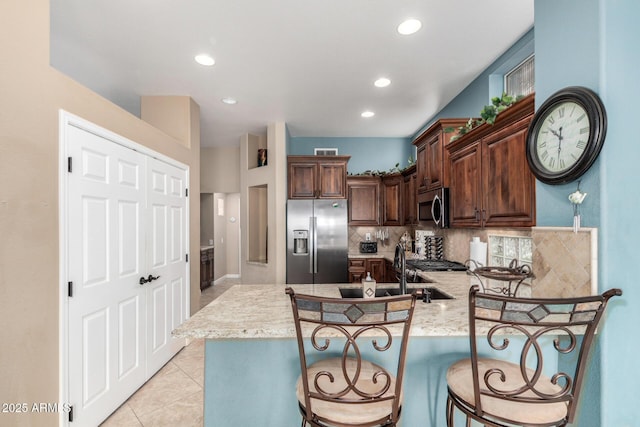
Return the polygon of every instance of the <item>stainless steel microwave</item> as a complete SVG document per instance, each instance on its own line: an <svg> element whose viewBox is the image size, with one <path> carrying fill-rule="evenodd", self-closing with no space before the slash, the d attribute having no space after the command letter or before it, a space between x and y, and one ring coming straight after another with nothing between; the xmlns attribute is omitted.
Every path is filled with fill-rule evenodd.
<svg viewBox="0 0 640 427"><path fill-rule="evenodd" d="M418 194L418 219L421 225L430 226L436 228L449 228L449 188L439 188L439 189L426 192L427 193Z"/></svg>

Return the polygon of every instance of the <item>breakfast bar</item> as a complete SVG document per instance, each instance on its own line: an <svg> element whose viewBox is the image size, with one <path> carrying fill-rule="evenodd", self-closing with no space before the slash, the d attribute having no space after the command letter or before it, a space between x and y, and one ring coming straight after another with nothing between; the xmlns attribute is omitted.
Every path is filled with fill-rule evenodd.
<svg viewBox="0 0 640 427"><path fill-rule="evenodd" d="M300 371L293 319L289 298L285 293L286 284L252 285L243 284L234 286L173 331L175 337L205 339L204 426L288 426L299 425L300 419L295 392L295 383ZM416 303L405 369L404 400L401 421L404 426L444 424L447 393L445 373L450 364L469 356L468 327L468 290L475 279L464 272L431 272L422 274L430 283L412 284L419 287L432 286L454 298ZM290 285L296 292L331 297L340 297L340 288L359 287L354 284L308 284L304 285ZM397 288L399 284L377 284L381 288Z"/></svg>

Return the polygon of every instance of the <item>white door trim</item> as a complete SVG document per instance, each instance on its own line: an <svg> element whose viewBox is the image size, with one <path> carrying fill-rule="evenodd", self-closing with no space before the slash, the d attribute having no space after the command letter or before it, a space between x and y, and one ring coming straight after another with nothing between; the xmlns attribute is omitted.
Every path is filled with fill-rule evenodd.
<svg viewBox="0 0 640 427"><path fill-rule="evenodd" d="M68 156L67 137L67 126L73 126L91 133L122 146L139 152L185 171L188 188L190 170L188 166L176 160L92 123L62 109L59 112L59 156L58 181L59 195L58 199L59 227L59 376L59 402L61 408L66 408L74 402L69 402L69 393L68 368L69 358L68 347L69 343L68 328L68 287L67 283L68 273L67 268L69 256L68 245L68 214L67 210L68 202L68 183L67 160ZM187 294L185 300L185 312L188 319L190 312L190 275L188 266L191 262L189 234L189 203L187 200L185 213L186 217L185 250L190 259L187 265L186 284ZM59 410L59 426L69 426L68 413L64 410Z"/></svg>

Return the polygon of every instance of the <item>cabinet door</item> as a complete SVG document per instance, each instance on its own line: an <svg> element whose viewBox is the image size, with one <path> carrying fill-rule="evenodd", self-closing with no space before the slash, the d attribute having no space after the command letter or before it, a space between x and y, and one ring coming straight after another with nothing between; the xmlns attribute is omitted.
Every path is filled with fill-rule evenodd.
<svg viewBox="0 0 640 427"><path fill-rule="evenodd" d="M384 282L385 276L385 268L384 259L380 258L371 258L367 260L367 271L371 273L371 277L378 282Z"/></svg>
<svg viewBox="0 0 640 427"><path fill-rule="evenodd" d="M397 277L396 276L396 272L392 261L388 260L385 260L385 282L388 283L397 283L398 281Z"/></svg>
<svg viewBox="0 0 640 427"><path fill-rule="evenodd" d="M316 182L318 171L318 164L314 162L309 162L305 163L302 162L298 163L289 163L288 177L289 183L289 199L297 199L302 198L304 199L315 198L316 194Z"/></svg>
<svg viewBox="0 0 640 427"><path fill-rule="evenodd" d="M445 171L444 166L444 150L442 138L442 133L439 132L430 137L426 142L426 171L425 169L426 185L427 191L443 187L445 182L444 175Z"/></svg>
<svg viewBox="0 0 640 427"><path fill-rule="evenodd" d="M416 193L416 187L417 173L414 173L405 177L403 186L404 194L404 225L413 225L417 223L417 216Z"/></svg>
<svg viewBox="0 0 640 427"><path fill-rule="evenodd" d="M381 225L380 216L380 180L376 177L355 177L347 179L348 197L348 223L353 226L358 225Z"/></svg>
<svg viewBox="0 0 640 427"><path fill-rule="evenodd" d="M386 177L382 180L383 192L383 225L390 226L396 226L403 225L404 216L403 213L404 196L402 187L404 180L401 175L395 175L397 176Z"/></svg>
<svg viewBox="0 0 640 427"><path fill-rule="evenodd" d="M346 162L318 162L318 172L319 176L318 181L318 187L317 198L323 198L335 199L338 198L346 198L346 182L347 166Z"/></svg>
<svg viewBox="0 0 640 427"><path fill-rule="evenodd" d="M358 258L356 259L349 259L349 265L348 270L349 278L349 282L354 283L359 283L366 277L365 275L366 263L366 259L362 258Z"/></svg>
<svg viewBox="0 0 640 427"><path fill-rule="evenodd" d="M426 144L422 144L417 147L417 160L416 164L417 166L417 193L427 192L427 170L428 157L427 148Z"/></svg>
<svg viewBox="0 0 640 427"><path fill-rule="evenodd" d="M480 209L481 197L481 186L480 171L481 163L480 141L476 141L470 145L466 146L458 151L451 153L450 160L450 194L449 201L450 223L450 227L477 227L481 225Z"/></svg>
<svg viewBox="0 0 640 427"><path fill-rule="evenodd" d="M485 226L530 226L535 225L535 181L527 163L525 149L525 142L530 116L484 138L482 143L483 221Z"/></svg>

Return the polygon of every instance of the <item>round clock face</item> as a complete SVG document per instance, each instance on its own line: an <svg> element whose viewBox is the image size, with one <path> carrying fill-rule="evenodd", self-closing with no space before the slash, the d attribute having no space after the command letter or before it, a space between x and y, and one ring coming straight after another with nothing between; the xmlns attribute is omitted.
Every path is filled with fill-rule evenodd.
<svg viewBox="0 0 640 427"><path fill-rule="evenodd" d="M590 125L587 113L581 105L575 102L569 101L557 104L543 117L541 126L536 136L535 144L537 156L540 162L548 171L555 173L567 170L575 165L584 153L590 136Z"/></svg>
<svg viewBox="0 0 640 427"><path fill-rule="evenodd" d="M606 133L606 115L604 107L598 96L589 89L582 87L568 87L557 92L547 99L539 108L530 124L526 140L527 148L526 152L529 165L533 173L540 181L550 184L559 184L575 180L587 171L597 157L602 147Z"/></svg>

